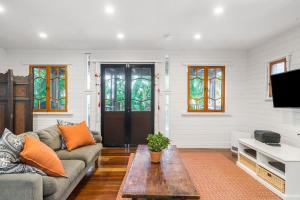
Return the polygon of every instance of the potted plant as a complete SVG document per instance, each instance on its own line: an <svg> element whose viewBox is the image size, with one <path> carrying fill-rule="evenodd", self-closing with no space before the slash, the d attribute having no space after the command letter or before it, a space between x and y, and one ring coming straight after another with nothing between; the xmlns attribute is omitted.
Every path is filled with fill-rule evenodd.
<svg viewBox="0 0 300 200"><path fill-rule="evenodd" d="M165 137L161 132L156 133L158 134L149 134L147 137L148 144L148 148L150 151L151 158L151 162L155 163L159 163L160 161L161 155L161 151L166 148L167 148L170 143L170 142L169 138Z"/></svg>

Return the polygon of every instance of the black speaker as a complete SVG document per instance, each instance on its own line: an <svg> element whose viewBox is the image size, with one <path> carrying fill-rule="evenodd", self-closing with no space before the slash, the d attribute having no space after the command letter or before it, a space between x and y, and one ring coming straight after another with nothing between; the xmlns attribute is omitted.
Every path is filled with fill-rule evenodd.
<svg viewBox="0 0 300 200"><path fill-rule="evenodd" d="M278 133L272 131L264 130L256 130L255 129L254 134L255 139L261 142L266 143L280 143L281 135Z"/></svg>

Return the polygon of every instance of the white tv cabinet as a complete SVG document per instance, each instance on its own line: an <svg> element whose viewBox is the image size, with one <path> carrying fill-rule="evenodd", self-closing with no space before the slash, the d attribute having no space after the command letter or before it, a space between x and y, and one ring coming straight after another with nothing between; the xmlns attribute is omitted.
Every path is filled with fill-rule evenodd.
<svg viewBox="0 0 300 200"><path fill-rule="evenodd" d="M280 197L285 200L300 200L300 149L286 144L281 144L281 147L272 146L265 144L254 139L239 139L239 145L238 158L237 165L261 183ZM269 164L269 162L275 162L279 162L285 165L285 172L278 169ZM254 156L245 151L247 149L252 149L252 152L256 152L256 156Z"/></svg>

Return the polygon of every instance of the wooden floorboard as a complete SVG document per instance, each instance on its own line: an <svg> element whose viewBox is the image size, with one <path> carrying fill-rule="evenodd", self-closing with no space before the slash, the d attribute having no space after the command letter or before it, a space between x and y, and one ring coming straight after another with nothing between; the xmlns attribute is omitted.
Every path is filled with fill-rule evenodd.
<svg viewBox="0 0 300 200"><path fill-rule="evenodd" d="M98 162L99 166L94 172L94 173L85 177L79 184L72 193L68 199L69 200L115 200L127 168L127 165L130 154L135 152L135 147L128 150L123 148L105 148L101 150L101 155ZM185 152L218 152L222 154L234 163L236 160L236 156L233 156L230 150L226 149L180 149L180 151Z"/></svg>

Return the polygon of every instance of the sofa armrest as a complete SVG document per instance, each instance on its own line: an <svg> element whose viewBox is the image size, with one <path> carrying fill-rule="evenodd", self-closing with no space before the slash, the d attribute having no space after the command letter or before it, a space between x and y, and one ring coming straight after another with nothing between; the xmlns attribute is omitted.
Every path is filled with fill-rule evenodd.
<svg viewBox="0 0 300 200"><path fill-rule="evenodd" d="M90 132L94 135L93 136L97 143L101 143L102 141L102 137L100 132L98 131L92 131Z"/></svg>
<svg viewBox="0 0 300 200"><path fill-rule="evenodd" d="M43 198L43 185L42 178L40 175L32 174L1 174L0 177L0 200L14 199L15 200L42 200Z"/></svg>

